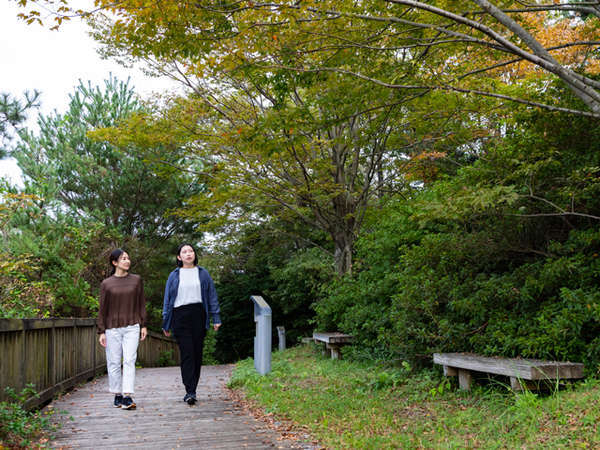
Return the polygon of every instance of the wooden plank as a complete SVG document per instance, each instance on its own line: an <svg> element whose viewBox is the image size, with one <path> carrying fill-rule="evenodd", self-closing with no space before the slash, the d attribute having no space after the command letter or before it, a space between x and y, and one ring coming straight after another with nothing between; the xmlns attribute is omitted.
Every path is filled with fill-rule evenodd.
<svg viewBox="0 0 600 450"><path fill-rule="evenodd" d="M563 379L572 379L583 378L583 364L579 363L546 361L530 359L510 358L499 358L487 357L465 353L434 353L433 359L434 363L456 368L462 368L475 371L512 377L529 380L554 379L558 378Z"/></svg>
<svg viewBox="0 0 600 450"><path fill-rule="evenodd" d="M21 319L0 319L0 333L4 332L8 332L19 331L23 329L23 323Z"/></svg>
<svg viewBox="0 0 600 450"><path fill-rule="evenodd" d="M21 349L20 353L21 357L19 363L18 361L19 367L19 372L20 378L17 385L13 386L16 390L18 392L25 387L26 381L25 375L27 367L26 340L26 330L25 328L19 333L21 337L20 338L20 343L19 345Z"/></svg>
<svg viewBox="0 0 600 450"><path fill-rule="evenodd" d="M51 420L62 425L55 438L50 444L52 448L114 448L137 447L162 449L167 448L235 449L252 448L295 448L297 442L289 440L250 415L237 403L232 400L225 386L231 375L232 366L204 366L202 372L198 391L198 403L191 408L182 401L184 391L178 367L137 369L136 374L136 392L134 396L138 409L128 411L112 407L113 395L108 392L106 376L78 388L54 401L50 406L56 412Z"/></svg>
<svg viewBox="0 0 600 450"><path fill-rule="evenodd" d="M537 364L532 367L532 375L531 380L558 379L579 379L584 377L584 364L567 362L554 362L544 361Z"/></svg>
<svg viewBox="0 0 600 450"><path fill-rule="evenodd" d="M75 326L80 327L94 327L96 323L96 319L94 318L76 318L74 319L75 323Z"/></svg>
<svg viewBox="0 0 600 450"><path fill-rule="evenodd" d="M46 319L0 319L0 332L7 332L23 330L23 329L30 330L43 329L55 327L57 328L78 326L83 327L93 327L95 324L95 319L91 318L50 318Z"/></svg>
<svg viewBox="0 0 600 450"><path fill-rule="evenodd" d="M52 320L54 320L55 328L71 328L75 326L76 324L85 319L70 319L60 318L56 318ZM93 326L93 320L95 319L91 319L92 323L88 324L87 326ZM81 326L85 326L87 325L83 325Z"/></svg>
<svg viewBox="0 0 600 450"><path fill-rule="evenodd" d="M56 385L58 381L56 377L56 369L55 358L56 354L55 349L56 344L55 337L56 328L53 326L50 331L48 343L48 368L47 368L49 376L49 382L51 386Z"/></svg>
<svg viewBox="0 0 600 450"><path fill-rule="evenodd" d="M21 319L23 323L24 330L36 330L50 328L54 326L54 319Z"/></svg>
<svg viewBox="0 0 600 450"><path fill-rule="evenodd" d="M353 336L337 332L331 332L327 333L319 332L315 332L313 335L313 339L317 341L323 342L329 344L350 344L353 340Z"/></svg>

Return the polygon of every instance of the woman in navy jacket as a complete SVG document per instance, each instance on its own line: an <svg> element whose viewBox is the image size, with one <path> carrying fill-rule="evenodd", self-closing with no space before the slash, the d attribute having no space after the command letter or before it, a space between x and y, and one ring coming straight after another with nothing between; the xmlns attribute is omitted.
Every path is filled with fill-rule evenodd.
<svg viewBox="0 0 600 450"><path fill-rule="evenodd" d="M193 246L189 244L183 244L178 247L176 258L178 267L170 274L166 283L163 310L163 321L162 328L165 335L170 337L172 329L180 351L181 369L182 380L186 390L184 401L192 406L196 401L196 390L200 375L204 338L212 320L214 329L218 330L221 325L219 304L214 284L207 270L197 265L197 257Z"/></svg>

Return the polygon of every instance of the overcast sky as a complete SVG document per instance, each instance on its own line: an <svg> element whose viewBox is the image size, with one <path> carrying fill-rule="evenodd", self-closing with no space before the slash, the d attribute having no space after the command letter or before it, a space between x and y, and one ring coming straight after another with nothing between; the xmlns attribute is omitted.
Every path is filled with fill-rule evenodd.
<svg viewBox="0 0 600 450"><path fill-rule="evenodd" d="M147 77L140 70L126 69L114 62L101 59L96 50L99 46L87 34L87 26L80 21L66 22L59 31L50 31L38 25L28 25L17 19L19 9L13 0L0 0L0 92L7 92L21 98L24 91L36 89L41 92L41 111L46 114L53 111L64 112L68 103L68 94L72 93L80 78L85 82L90 79L93 85L102 83L111 73L118 78L124 80L131 76L131 83L140 95L147 96L152 92L169 90L175 87L175 83L165 78L159 79ZM19 170L13 160L0 160L0 176L7 176L13 180L18 179ZM36 111L27 123L35 124Z"/></svg>

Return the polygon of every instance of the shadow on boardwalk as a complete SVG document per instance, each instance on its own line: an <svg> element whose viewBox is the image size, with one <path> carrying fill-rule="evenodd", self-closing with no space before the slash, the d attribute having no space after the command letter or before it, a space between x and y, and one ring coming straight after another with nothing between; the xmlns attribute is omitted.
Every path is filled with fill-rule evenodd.
<svg viewBox="0 0 600 450"><path fill-rule="evenodd" d="M158 449L182 448L209 449L280 448L310 448L285 439L278 433L250 416L231 400L224 386L231 374L232 366L204 366L202 370L201 378L197 393L198 403L191 407L182 401L184 393L179 367L137 369L136 374L136 391L134 398L137 404L137 410L122 410L112 406L113 395L108 393L106 376L82 386L54 401L51 406L56 412L55 421L62 424L51 444L55 448L103 448L138 447Z"/></svg>

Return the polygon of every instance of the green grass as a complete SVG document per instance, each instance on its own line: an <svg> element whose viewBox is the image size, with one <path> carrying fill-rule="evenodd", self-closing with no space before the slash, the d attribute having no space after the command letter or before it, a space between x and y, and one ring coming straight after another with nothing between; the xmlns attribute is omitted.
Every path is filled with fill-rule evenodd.
<svg viewBox="0 0 600 450"><path fill-rule="evenodd" d="M380 364L330 360L320 355L311 345L273 353L272 372L264 377L256 374L251 358L238 363L230 383L231 388L242 390L249 401L280 418L290 420L300 427L307 430L325 447L334 449L433 448L447 449L478 448L494 449L509 448L600 448L600 380L591 379L543 394L528 393L516 394L500 382L476 383L468 394L458 390L455 383L436 370L413 372L407 364L399 368L384 367Z"/></svg>

